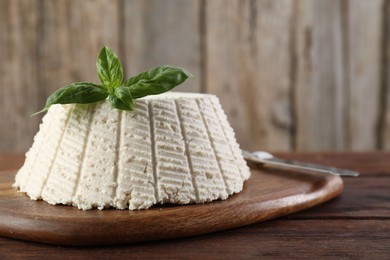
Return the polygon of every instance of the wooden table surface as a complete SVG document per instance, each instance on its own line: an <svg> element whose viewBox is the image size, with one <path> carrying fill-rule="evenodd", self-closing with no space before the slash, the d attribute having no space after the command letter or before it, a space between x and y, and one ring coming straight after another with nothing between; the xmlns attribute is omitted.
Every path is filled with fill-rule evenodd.
<svg viewBox="0 0 390 260"><path fill-rule="evenodd" d="M264 258L287 259L291 258L328 259L353 258L376 259L389 259L390 255L390 153L304 153L277 154L281 157L320 163L341 167L349 168L360 172L361 176L357 178L344 178L345 188L340 196L324 204L305 211L281 218L236 229L205 235L183 239L134 244L122 246L96 247L69 247L48 245L22 241L0 237L0 259L32 257L37 258L56 256L61 258L82 259L86 257L109 258L122 258L126 257L147 258L216 258L225 259L248 258ZM0 170L16 169L23 163L23 157L15 155L1 155L0 160Z"/></svg>

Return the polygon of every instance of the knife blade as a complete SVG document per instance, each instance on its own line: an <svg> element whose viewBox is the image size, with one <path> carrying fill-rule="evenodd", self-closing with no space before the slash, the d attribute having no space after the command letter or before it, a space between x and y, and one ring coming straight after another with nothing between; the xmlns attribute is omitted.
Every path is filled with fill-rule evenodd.
<svg viewBox="0 0 390 260"><path fill-rule="evenodd" d="M261 151L254 152L252 153L247 151L243 151L243 155L245 159L254 162L262 164L265 166L276 168L290 169L292 170L305 171L316 172L320 173L336 175L346 177L355 177L359 176L359 173L355 171L328 166L317 164L304 162L293 160L288 160L275 157L271 154L267 152Z"/></svg>

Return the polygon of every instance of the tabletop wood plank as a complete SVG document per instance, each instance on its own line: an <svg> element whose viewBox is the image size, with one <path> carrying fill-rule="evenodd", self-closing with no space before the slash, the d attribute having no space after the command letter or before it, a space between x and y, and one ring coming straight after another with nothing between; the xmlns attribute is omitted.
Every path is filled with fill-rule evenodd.
<svg viewBox="0 0 390 260"><path fill-rule="evenodd" d="M144 258L157 257L162 259L169 258L206 258L221 259L254 258L258 257L280 259L300 258L301 259L314 257L323 259L346 258L384 259L390 254L390 225L389 221L367 220L330 220L326 221L318 220L274 220L242 228L206 235L183 239L146 243L142 243L125 246L99 247L73 247L53 246L0 238L0 257L19 257L23 258L32 257L61 255L73 259L80 259L85 256L105 258L106 257L115 258L127 257ZM16 247L24 250L15 251Z"/></svg>
<svg viewBox="0 0 390 260"><path fill-rule="evenodd" d="M340 218L344 219L348 218L361 219L386 219L390 220L390 173L387 177L382 177L378 178L374 177L370 177L362 179L361 177L355 178L344 178L344 190L340 196L324 204L319 206L312 210L308 210L288 216L288 218L301 219L323 219Z"/></svg>

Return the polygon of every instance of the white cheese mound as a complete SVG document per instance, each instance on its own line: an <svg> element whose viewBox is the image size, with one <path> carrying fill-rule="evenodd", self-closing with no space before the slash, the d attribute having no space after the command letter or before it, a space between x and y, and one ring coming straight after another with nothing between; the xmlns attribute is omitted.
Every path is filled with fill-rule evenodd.
<svg viewBox="0 0 390 260"><path fill-rule="evenodd" d="M107 100L89 105L76 104L66 105L53 105L45 116L31 148L26 154L26 161L16 176L14 186L34 200L42 199L51 204L70 204L84 210L95 208L101 209L109 207L134 210L148 208L155 204L171 203L176 204L201 203L227 198L231 194L240 192L243 188L243 182L250 177L250 173L234 135L217 97L211 94L167 93L162 95L148 97L136 100L135 110L131 112L111 109Z"/></svg>

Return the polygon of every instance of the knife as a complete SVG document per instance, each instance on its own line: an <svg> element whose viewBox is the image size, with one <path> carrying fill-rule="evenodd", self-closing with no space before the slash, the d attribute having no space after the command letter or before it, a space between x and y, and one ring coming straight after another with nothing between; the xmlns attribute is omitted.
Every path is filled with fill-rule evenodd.
<svg viewBox="0 0 390 260"><path fill-rule="evenodd" d="M272 154L264 151L249 152L243 150L243 155L246 160L262 164L262 165L274 168L279 168L295 170L302 171L307 171L321 173L329 174L346 177L355 177L359 176L359 173L355 171L328 166L311 163L302 162L293 160L287 160L274 157Z"/></svg>

